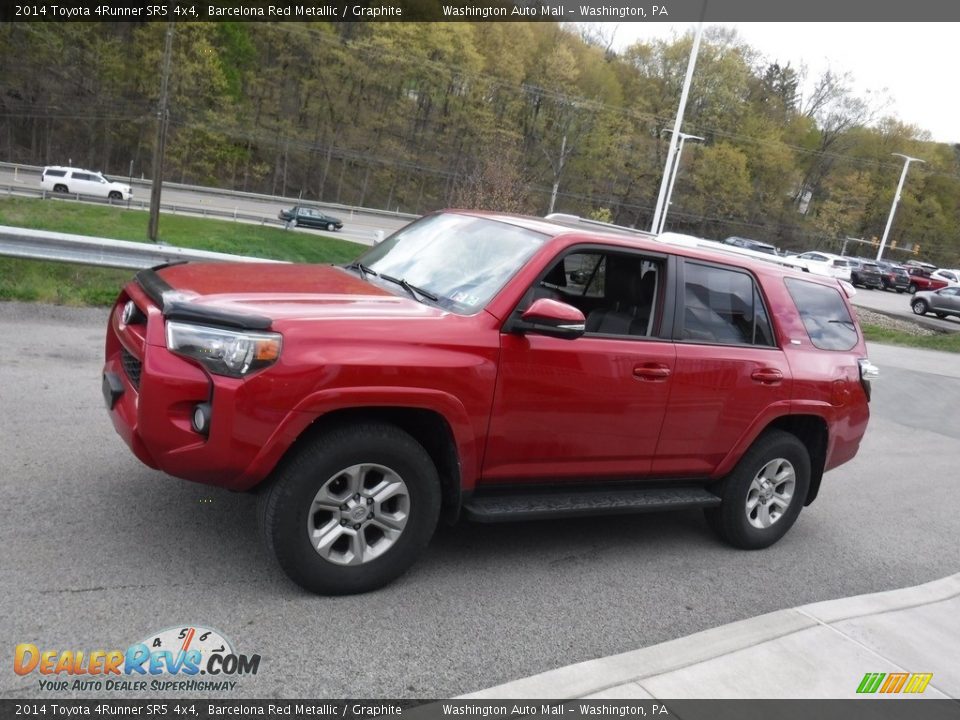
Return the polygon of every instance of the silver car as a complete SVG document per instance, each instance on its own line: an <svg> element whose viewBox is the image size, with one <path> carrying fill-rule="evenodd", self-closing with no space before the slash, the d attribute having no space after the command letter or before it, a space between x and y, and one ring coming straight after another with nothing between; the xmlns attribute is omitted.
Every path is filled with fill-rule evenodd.
<svg viewBox="0 0 960 720"><path fill-rule="evenodd" d="M918 315L924 315L931 312L941 319L951 315L960 317L960 286L949 286L935 291L921 291L916 293L911 300L911 306L914 313Z"/></svg>

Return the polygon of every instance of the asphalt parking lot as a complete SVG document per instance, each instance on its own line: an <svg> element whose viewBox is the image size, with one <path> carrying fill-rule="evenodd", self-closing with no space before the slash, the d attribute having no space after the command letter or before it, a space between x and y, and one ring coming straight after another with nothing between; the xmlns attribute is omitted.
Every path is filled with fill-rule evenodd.
<svg viewBox="0 0 960 720"><path fill-rule="evenodd" d="M713 539L699 512L486 526L464 524L439 531L422 561L398 582L381 591L356 598L311 597L286 580L260 543L254 520L254 499L176 480L140 465L112 430L99 389L105 312L0 302L0 326L7 350L0 364L0 487L3 501L0 625L8 650L21 641L52 649L122 649L165 627L203 625L221 630L239 652L263 656L258 675L241 679L232 697L444 697L469 692L571 663L642 647L766 612L822 600L913 585L943 577L960 570L960 485L956 480L960 449L960 425L953 420L960 398L960 365L954 356L878 346L870 350L883 375L875 389L871 424L858 458L827 475L819 497L780 544L761 552L736 551ZM0 674L2 697L52 697L38 686L37 677L15 675L8 660Z"/></svg>

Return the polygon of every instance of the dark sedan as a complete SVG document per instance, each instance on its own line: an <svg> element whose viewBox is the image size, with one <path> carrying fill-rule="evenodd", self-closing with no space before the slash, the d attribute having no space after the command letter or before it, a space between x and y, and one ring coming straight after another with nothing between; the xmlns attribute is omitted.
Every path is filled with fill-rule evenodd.
<svg viewBox="0 0 960 720"><path fill-rule="evenodd" d="M324 214L319 210L302 206L295 206L288 210L282 210L277 217L292 227L310 227L332 231L342 229L343 223L340 219Z"/></svg>
<svg viewBox="0 0 960 720"><path fill-rule="evenodd" d="M875 262L864 259L852 258L848 258L851 270L851 282L854 286L860 285L866 288L873 288L882 289L883 287L881 268Z"/></svg>
<svg viewBox="0 0 960 720"><path fill-rule="evenodd" d="M894 290L899 293L906 291L910 283L910 277L906 270L899 264L882 261L878 261L882 274L881 278L884 289Z"/></svg>

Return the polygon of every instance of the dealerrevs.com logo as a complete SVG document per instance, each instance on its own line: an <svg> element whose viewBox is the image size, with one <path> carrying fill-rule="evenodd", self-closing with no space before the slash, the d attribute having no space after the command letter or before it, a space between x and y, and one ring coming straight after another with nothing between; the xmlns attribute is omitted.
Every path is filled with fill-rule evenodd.
<svg viewBox="0 0 960 720"><path fill-rule="evenodd" d="M237 686L237 677L257 674L261 659L259 654L236 654L231 643L218 631L198 626L168 628L124 649L105 650L47 649L31 643L16 644L14 655L14 672L21 676L38 675L39 690L55 692L69 691L126 692L157 691L231 691Z"/></svg>

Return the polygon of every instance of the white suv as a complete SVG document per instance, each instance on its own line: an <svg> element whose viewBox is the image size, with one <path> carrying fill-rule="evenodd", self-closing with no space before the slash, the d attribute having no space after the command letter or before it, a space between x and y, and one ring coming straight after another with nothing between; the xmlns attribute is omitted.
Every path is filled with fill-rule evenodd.
<svg viewBox="0 0 960 720"><path fill-rule="evenodd" d="M130 186L113 181L96 171L91 171L78 168L55 166L44 167L41 178L41 187L48 191L97 196L117 200L126 200L132 198L132 190Z"/></svg>
<svg viewBox="0 0 960 720"><path fill-rule="evenodd" d="M851 278L851 270L849 261L845 258L831 253L814 251L796 255L790 255L787 259L802 265L811 273L834 277L849 282Z"/></svg>

